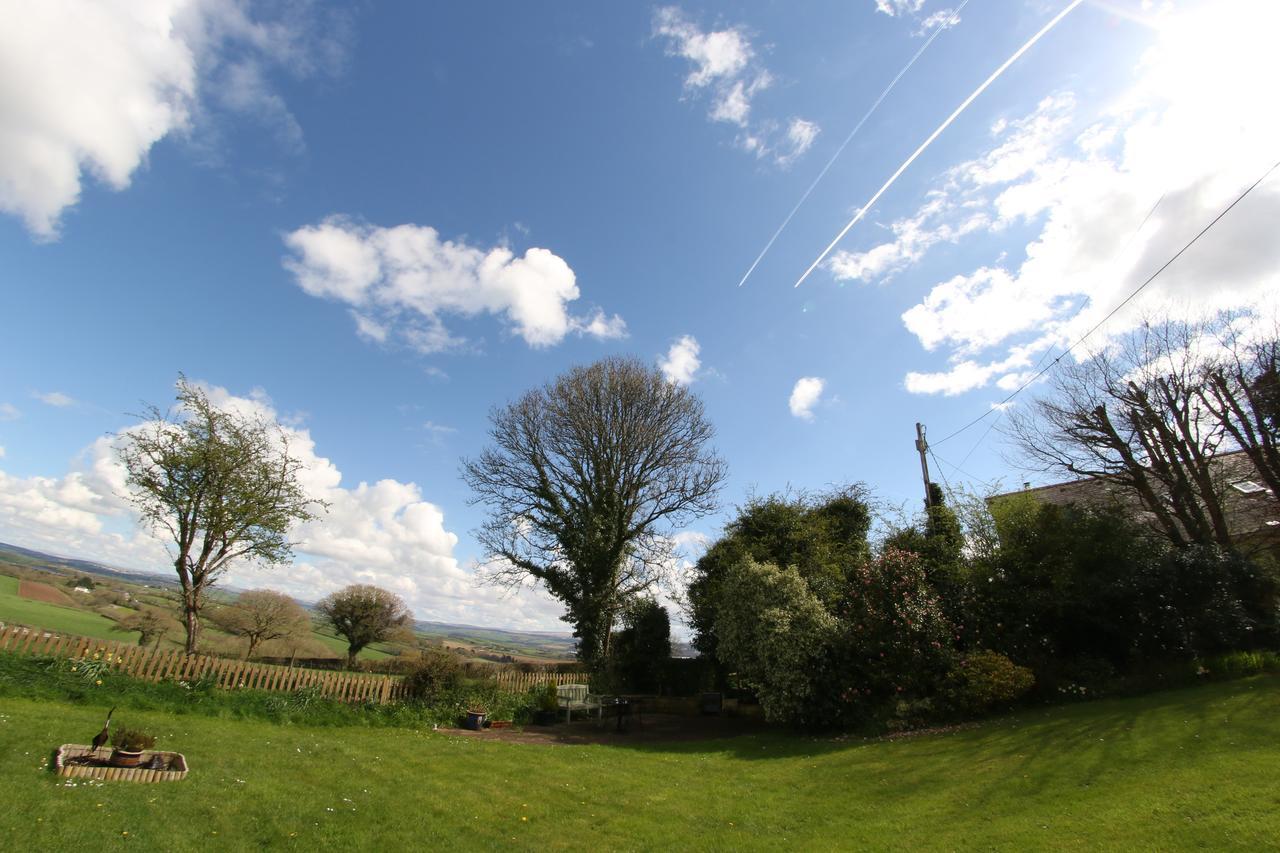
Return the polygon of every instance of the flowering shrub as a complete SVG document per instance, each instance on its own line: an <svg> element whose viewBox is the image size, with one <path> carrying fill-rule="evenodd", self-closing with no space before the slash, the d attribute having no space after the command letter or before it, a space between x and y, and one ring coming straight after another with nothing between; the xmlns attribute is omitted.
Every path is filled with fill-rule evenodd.
<svg viewBox="0 0 1280 853"><path fill-rule="evenodd" d="M889 547L877 558L851 570L846 591L838 610L844 636L841 651L846 661L847 694L856 701L861 696L861 704L879 704L926 697L950 667L954 629L943 613L939 597L928 582L921 560L916 554Z"/></svg>
<svg viewBox="0 0 1280 853"><path fill-rule="evenodd" d="M980 650L961 658L949 678L945 692L949 704L957 711L968 714L982 713L997 707L1010 704L1031 690L1035 683L1034 675L1030 669L1015 664L1005 656L995 652ZM1084 688L1069 684L1083 695Z"/></svg>

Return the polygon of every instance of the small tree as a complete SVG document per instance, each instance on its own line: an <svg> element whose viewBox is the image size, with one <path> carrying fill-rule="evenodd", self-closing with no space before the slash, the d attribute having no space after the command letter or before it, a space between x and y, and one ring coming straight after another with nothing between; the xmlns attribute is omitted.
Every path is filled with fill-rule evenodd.
<svg viewBox="0 0 1280 853"><path fill-rule="evenodd" d="M221 608L214 613L214 623L228 633L243 638L247 641L245 660L250 659L261 643L308 631L310 627L310 619L300 605L287 595L271 590L251 590L240 594L234 605Z"/></svg>
<svg viewBox="0 0 1280 853"><path fill-rule="evenodd" d="M117 621L112 630L126 633L135 632L139 634L138 645L143 647L154 644L152 648L157 648L167 635L179 628L178 621L162 610L152 607L141 607L136 612L125 615Z"/></svg>
<svg viewBox="0 0 1280 853"><path fill-rule="evenodd" d="M396 594L373 585L354 584L332 593L317 603L316 609L328 625L348 641L348 668L354 668L358 653L368 645L391 638L411 622L412 616L405 602Z"/></svg>
<svg viewBox="0 0 1280 853"><path fill-rule="evenodd" d="M666 609L653 599L641 599L626 605L622 617L623 629L616 634L613 654L615 667L624 684L631 690L639 692L658 692L661 686L663 663L671 658L670 620Z"/></svg>
<svg viewBox="0 0 1280 853"><path fill-rule="evenodd" d="M490 506L490 519L476 535L489 556L489 579L514 588L532 578L564 603L579 642L578 656L591 665L607 659L613 624L625 602L650 588L671 558L670 528L713 511L726 468L709 446L714 433L699 399L686 388L666 381L661 372L634 359L612 358L573 370L490 415L492 444L476 459L463 462L462 475L475 494L475 501Z"/></svg>
<svg viewBox="0 0 1280 853"><path fill-rule="evenodd" d="M243 559L276 566L292 558L292 543L286 538L291 525L314 518L314 510L325 505L307 495L299 481L302 463L290 453L287 434L269 419L217 407L202 389L179 376L176 413L150 407L143 424L119 435L119 456L127 472L131 500L145 523L168 538L173 564L180 580L187 654L195 654L200 625L199 617L207 591L234 560Z"/></svg>

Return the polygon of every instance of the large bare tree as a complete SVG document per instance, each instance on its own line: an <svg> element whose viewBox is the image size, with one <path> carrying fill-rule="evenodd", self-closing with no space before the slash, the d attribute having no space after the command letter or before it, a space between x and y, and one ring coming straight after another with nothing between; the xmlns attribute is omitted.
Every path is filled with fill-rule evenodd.
<svg viewBox="0 0 1280 853"><path fill-rule="evenodd" d="M1049 392L1011 419L1011 432L1022 453L1045 471L1108 480L1121 502L1140 503L1155 529L1175 544L1210 543L1237 548L1239 532L1232 523L1230 484L1245 477L1240 467L1223 460L1229 451L1243 451L1253 464L1243 472L1263 477L1274 488L1280 487L1280 449L1274 405L1276 382L1276 340L1257 336L1257 325L1238 315L1224 315L1202 324L1166 320L1147 324L1081 362L1064 366L1051 374Z"/></svg>
<svg viewBox="0 0 1280 853"><path fill-rule="evenodd" d="M235 560L248 560L271 566L287 562L293 555L288 533L293 524L311 519L324 504L308 496L298 480L302 462L291 454L287 434L271 419L216 406L203 389L179 377L177 404L171 411L150 406L140 425L119 434L118 453L128 475L129 496L146 524L167 538L175 570L180 579L187 654L195 654L206 592Z"/></svg>
<svg viewBox="0 0 1280 853"><path fill-rule="evenodd" d="M311 627L310 619L305 611L294 599L283 593L271 590L249 590L241 593L233 604L219 608L213 612L213 620L218 627L232 635L241 637L248 642L244 659L249 660L263 642L284 638L296 634L310 633Z"/></svg>
<svg viewBox="0 0 1280 853"><path fill-rule="evenodd" d="M710 446L714 435L700 399L685 387L668 382L659 371L633 358L611 358L575 369L490 414L492 444L473 460L464 460L461 473L476 495L473 501L490 507L489 519L476 535L488 554L487 578L513 588L533 579L563 603L578 640L579 658L593 665L607 656L611 628L624 602L652 586L671 559L671 529L715 510L717 494L727 467Z"/></svg>

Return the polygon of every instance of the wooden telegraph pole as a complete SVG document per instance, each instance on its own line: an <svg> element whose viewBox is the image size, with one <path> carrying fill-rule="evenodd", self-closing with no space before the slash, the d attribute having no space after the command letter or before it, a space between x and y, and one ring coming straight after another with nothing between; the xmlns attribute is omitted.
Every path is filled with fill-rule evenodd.
<svg viewBox="0 0 1280 853"><path fill-rule="evenodd" d="M928 447L925 437L925 427L917 421L916 426L917 437L915 445L920 457L920 461L924 485L925 501L926 508L932 508L932 494L926 454Z"/></svg>

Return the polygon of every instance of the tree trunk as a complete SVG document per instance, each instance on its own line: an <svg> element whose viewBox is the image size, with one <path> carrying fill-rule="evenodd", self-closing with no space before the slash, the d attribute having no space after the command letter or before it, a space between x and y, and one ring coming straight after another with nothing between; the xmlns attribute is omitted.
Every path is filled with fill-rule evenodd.
<svg viewBox="0 0 1280 853"><path fill-rule="evenodd" d="M189 603L184 602L184 625L186 632L186 640L185 651L187 655L195 655L200 627L198 616L198 609L194 607Z"/></svg>
<svg viewBox="0 0 1280 853"><path fill-rule="evenodd" d="M356 659L358 654L362 647L351 645L348 650L347 665L347 670L354 670L356 667Z"/></svg>

